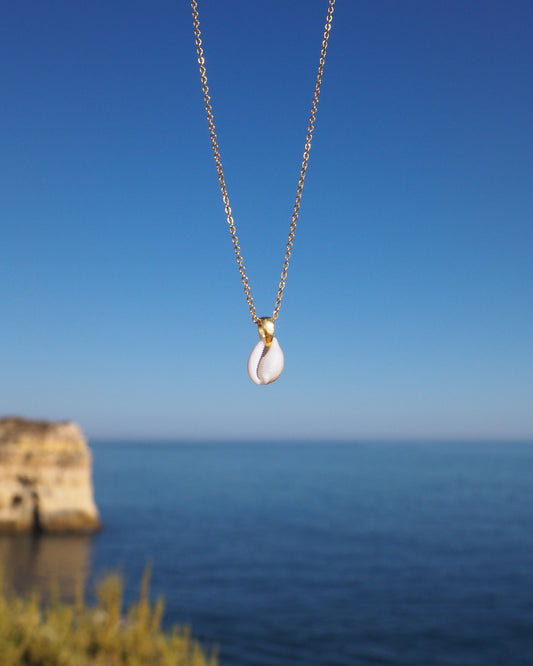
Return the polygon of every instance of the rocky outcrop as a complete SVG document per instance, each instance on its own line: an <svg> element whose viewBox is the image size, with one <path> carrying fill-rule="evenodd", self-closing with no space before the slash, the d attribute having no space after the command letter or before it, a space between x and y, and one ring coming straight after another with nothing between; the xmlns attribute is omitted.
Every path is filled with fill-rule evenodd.
<svg viewBox="0 0 533 666"><path fill-rule="evenodd" d="M78 425L72 422L60 422L30 421L19 418L2 418L0 422L0 531L91 531L100 528L99 513L94 502L91 472L91 455L85 439Z"/></svg>

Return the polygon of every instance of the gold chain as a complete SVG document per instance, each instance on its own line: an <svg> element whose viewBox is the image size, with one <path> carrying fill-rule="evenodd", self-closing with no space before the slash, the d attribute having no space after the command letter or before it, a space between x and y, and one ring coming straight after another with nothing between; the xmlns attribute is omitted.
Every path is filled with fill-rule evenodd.
<svg viewBox="0 0 533 666"><path fill-rule="evenodd" d="M196 47L209 130L224 207L240 275L253 323L259 323L244 264L224 178L210 98L201 35L197 1L191 0L192 13ZM328 0L328 8L317 75L308 126L300 174L284 258L276 300L272 316L273 320L277 319L281 305L297 223L305 177L308 163L321 85L327 47L334 7L335 0Z"/></svg>

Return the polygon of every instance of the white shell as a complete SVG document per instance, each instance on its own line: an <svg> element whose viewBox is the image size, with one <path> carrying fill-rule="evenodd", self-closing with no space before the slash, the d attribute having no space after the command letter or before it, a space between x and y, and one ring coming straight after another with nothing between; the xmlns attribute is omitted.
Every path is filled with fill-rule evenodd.
<svg viewBox="0 0 533 666"><path fill-rule="evenodd" d="M276 338L274 337L270 346L271 347L267 347L264 340L260 340L253 349L248 360L248 373L251 380L258 385L265 385L274 381L281 375L284 365L284 357L280 346Z"/></svg>

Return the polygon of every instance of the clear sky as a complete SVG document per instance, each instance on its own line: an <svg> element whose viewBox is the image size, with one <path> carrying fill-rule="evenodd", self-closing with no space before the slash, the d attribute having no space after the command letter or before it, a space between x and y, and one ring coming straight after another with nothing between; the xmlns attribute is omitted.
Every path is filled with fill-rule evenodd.
<svg viewBox="0 0 533 666"><path fill-rule="evenodd" d="M246 360L257 338L242 291L223 210L208 136L188 1L29 0L2 3L0 26L1 99L0 202L0 413L77 420L91 437L293 439L533 437L533 2L337 0L318 118L291 266L276 333L286 357L284 375L269 387L256 387L247 377ZM258 314L272 313L297 182L326 9L326 0L206 1L199 4L214 111L230 198Z"/></svg>

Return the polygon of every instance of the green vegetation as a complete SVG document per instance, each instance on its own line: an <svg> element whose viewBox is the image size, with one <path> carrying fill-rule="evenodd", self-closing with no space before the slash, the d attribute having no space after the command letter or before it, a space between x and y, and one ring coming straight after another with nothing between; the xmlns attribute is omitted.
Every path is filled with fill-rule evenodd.
<svg viewBox="0 0 533 666"><path fill-rule="evenodd" d="M139 600L123 612L123 586L121 576L110 574L97 588L97 603L93 606L85 604L85 590L80 586L74 603L61 602L56 595L44 604L36 594L25 599L8 593L4 588L2 574L0 570L0 665L5 666L216 666L217 660L214 655L207 655L197 642L191 638L188 629L175 628L167 632L160 629L164 605L161 598L153 605L149 599L149 569L143 576Z"/></svg>

